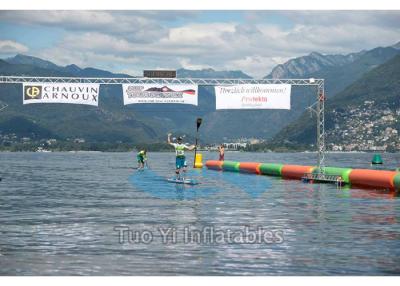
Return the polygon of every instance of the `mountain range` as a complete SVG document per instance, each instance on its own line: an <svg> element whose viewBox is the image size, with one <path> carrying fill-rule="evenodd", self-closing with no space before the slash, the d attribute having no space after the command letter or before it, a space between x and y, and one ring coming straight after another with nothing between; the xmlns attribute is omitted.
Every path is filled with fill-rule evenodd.
<svg viewBox="0 0 400 286"><path fill-rule="evenodd" d="M163 141L166 133L187 134L189 138L193 137L196 117L202 117L204 122L200 130L202 141L208 143L243 137L269 139L273 137L275 142L279 142L286 126L295 126L297 120L304 121L304 109L315 101L315 91L309 88L299 87L292 87L292 110L243 110L215 111L214 89L209 86L199 86L199 106L181 105L123 105L121 85L106 85L101 87L99 107L65 105L65 104L22 105L21 85L13 84L1 84L0 89L0 100L9 106L0 113L0 134L14 133L20 136L36 138L83 138L89 141L102 142L130 142L134 143ZM393 58L400 53L397 44L391 47L380 47L370 50L366 50L346 55L325 55L313 52L306 56L295 58L275 67L265 78L325 78L326 94L329 100L375 68ZM26 55L17 55L11 58L0 60L0 75L95 77L132 77L131 75L115 73L93 68L81 68L73 64L62 67L46 60ZM177 77L208 78L252 78L241 71L216 71L212 69L195 70L177 69Z"/></svg>
<svg viewBox="0 0 400 286"><path fill-rule="evenodd" d="M306 56L299 57L288 61L286 63L277 65L265 78L303 78L308 75L319 71L325 68L341 66L347 64L352 63L363 55L366 51L360 51L362 52L347 54L349 55L324 55L317 52L313 52Z"/></svg>
<svg viewBox="0 0 400 286"><path fill-rule="evenodd" d="M342 150L349 150L348 146L355 145L354 150L372 150L377 146L392 150L400 150L400 145L398 133L400 129L400 58L400 54L395 56L383 64L371 70L333 97L326 101L325 120L326 141L328 145L335 146ZM304 113L298 120L290 124L278 133L272 141L277 145L311 145L316 143L316 119Z"/></svg>

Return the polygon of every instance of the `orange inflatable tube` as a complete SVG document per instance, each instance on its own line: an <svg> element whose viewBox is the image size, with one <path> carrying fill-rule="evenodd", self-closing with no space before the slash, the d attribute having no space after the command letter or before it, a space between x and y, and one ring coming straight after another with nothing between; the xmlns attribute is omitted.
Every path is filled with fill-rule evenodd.
<svg viewBox="0 0 400 286"><path fill-rule="evenodd" d="M260 174L260 167L261 163L251 162L241 162L239 166L240 173L241 172L257 174Z"/></svg>
<svg viewBox="0 0 400 286"><path fill-rule="evenodd" d="M375 188L381 188L394 189L394 177L398 174L394 171L373 170L363 169L353 169L350 174L349 178L352 185L355 186Z"/></svg>
<svg viewBox="0 0 400 286"><path fill-rule="evenodd" d="M312 172L315 167L311 166L291 165L284 165L282 169L282 177L288 179L294 179L301 180L305 173L312 173Z"/></svg>
<svg viewBox="0 0 400 286"><path fill-rule="evenodd" d="M211 160L210 160L206 162L206 167L210 169L218 170L222 170L222 167L223 161Z"/></svg>

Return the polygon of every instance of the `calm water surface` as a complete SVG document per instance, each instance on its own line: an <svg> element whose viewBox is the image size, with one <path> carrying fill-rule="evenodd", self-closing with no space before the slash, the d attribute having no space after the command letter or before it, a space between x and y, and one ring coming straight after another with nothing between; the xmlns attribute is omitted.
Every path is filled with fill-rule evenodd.
<svg viewBox="0 0 400 286"><path fill-rule="evenodd" d="M167 183L165 179L171 177L174 164L174 153L149 153L151 170L138 172L131 167L136 165L133 153L0 153L0 176L4 179L0 184L0 275L387 275L400 274L400 199L391 193L370 190L350 189L339 190L330 185L304 184L298 181L288 181L270 177L218 172L204 169L190 171L190 177L196 178L203 183L193 187ZM268 231L282 231L284 242L251 244L239 243L183 243L180 236L184 228L201 230L206 227L221 231L263 228ZM315 164L315 154L309 153L288 154L226 153L227 160L273 162L293 164ZM329 154L327 165L368 168L372 154ZM133 231L152 233L152 241L120 241L115 227L126 227ZM159 229L177 229L178 242L163 244ZM388 168L400 167L400 154L385 154L383 158ZM205 159L215 159L217 154L204 152Z"/></svg>

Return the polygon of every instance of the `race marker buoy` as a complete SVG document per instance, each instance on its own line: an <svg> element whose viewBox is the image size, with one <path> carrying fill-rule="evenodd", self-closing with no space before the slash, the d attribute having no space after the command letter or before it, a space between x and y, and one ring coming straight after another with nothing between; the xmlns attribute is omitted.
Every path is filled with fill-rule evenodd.
<svg viewBox="0 0 400 286"><path fill-rule="evenodd" d="M360 169L354 169L350 172L349 179L352 186L356 186L372 188L376 188L376 187L384 189L394 189L394 180L397 173L393 171L380 170Z"/></svg>
<svg viewBox="0 0 400 286"><path fill-rule="evenodd" d="M261 174L260 169L260 167L261 163L249 162L240 162L239 167L239 171L242 172L246 173Z"/></svg>
<svg viewBox="0 0 400 286"><path fill-rule="evenodd" d="M371 162L374 165L379 165L383 164L383 162L382 158L380 154L374 154L374 155Z"/></svg>
<svg viewBox="0 0 400 286"><path fill-rule="evenodd" d="M305 173L312 173L312 171L317 167L312 166L292 165L284 165L282 168L282 177L286 179L294 179L301 180Z"/></svg>
<svg viewBox="0 0 400 286"><path fill-rule="evenodd" d="M227 171L235 172L239 172L240 170L239 165L240 167L240 162L230 161L223 161L222 168L222 170Z"/></svg>
<svg viewBox="0 0 400 286"><path fill-rule="evenodd" d="M222 166L224 162L225 161L210 160L208 161L206 161L206 166L208 169L217 170L222 170Z"/></svg>
<svg viewBox="0 0 400 286"><path fill-rule="evenodd" d="M400 173L397 173L394 178L393 182L394 186L397 191L400 191Z"/></svg>
<svg viewBox="0 0 400 286"><path fill-rule="evenodd" d="M202 168L203 166L202 159L202 155L201 153L197 153L195 156L195 160L194 167L197 168Z"/></svg>

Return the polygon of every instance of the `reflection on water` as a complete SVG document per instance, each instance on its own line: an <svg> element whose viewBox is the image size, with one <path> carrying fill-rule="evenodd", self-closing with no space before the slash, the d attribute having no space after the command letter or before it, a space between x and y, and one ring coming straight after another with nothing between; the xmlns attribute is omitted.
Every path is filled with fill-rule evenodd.
<svg viewBox="0 0 400 286"><path fill-rule="evenodd" d="M167 177L159 174L152 169L144 169L146 170L136 171L130 176L130 180L133 186L137 189L152 195L157 198L166 199L184 199L191 200L210 196L218 192L228 188L241 190L245 192L251 197L258 197L272 186L270 177L262 176L256 176L248 174L243 174L228 172L223 173L205 169L199 170L192 170L186 173L187 178L193 179L201 184L195 185L186 185L167 182Z"/></svg>
<svg viewBox="0 0 400 286"><path fill-rule="evenodd" d="M196 275L351 275L380 275L400 273L400 245L399 198L388 192L345 188L340 191L331 185L305 184L298 181L287 181L280 178L203 170L190 170L188 176L202 182L195 186L168 183L166 179L174 175L174 155L170 153L149 153L151 169L140 172L135 171L135 155L126 153L77 154L69 153L0 153L0 176L4 178L0 185L0 275ZM157 232L160 227L180 229L187 226L199 230L209 226L223 231L262 227L271 230L283 230L284 242L273 244L247 244L239 243L205 244L163 243L156 234L152 243L119 243L115 226L126 226L133 230ZM229 160L315 164L315 154L229 153L225 154ZM371 154L329 154L330 166L368 168ZM400 154L384 154L383 158L389 169L400 166ZM203 157L215 160L216 154L204 152Z"/></svg>
<svg viewBox="0 0 400 286"><path fill-rule="evenodd" d="M144 169L146 170L134 172L130 177L130 181L135 188L146 193L147 193L156 198L178 200L195 200L204 197L208 197L222 189L222 184L216 184L215 180L213 180L214 175L211 171L205 170L202 172L194 171L188 172L187 176L202 183L198 185L190 185L170 183L166 179L173 176L166 177L157 173L157 172L151 169ZM206 174L204 174L209 172L209 178L205 178Z"/></svg>

